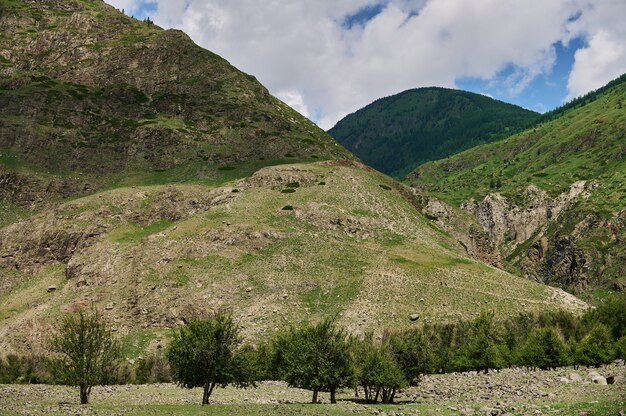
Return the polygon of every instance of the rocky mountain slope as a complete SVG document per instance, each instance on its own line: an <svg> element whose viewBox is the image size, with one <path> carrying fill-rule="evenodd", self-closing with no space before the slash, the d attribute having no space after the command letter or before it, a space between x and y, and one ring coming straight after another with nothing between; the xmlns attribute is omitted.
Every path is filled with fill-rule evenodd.
<svg viewBox="0 0 626 416"><path fill-rule="evenodd" d="M626 76L622 76L606 88L551 115L552 120L503 141L478 147L446 159L421 166L408 179L413 186L426 191L471 214L496 243L509 266L535 280L577 290L600 287L624 288L626 274L626 187L626 113L623 108L626 100Z"/></svg>
<svg viewBox="0 0 626 416"><path fill-rule="evenodd" d="M390 97L382 98L339 121L336 126L329 130L329 134L369 165L389 175L400 178L425 162L444 158L475 146L502 138L530 125L539 117L537 113L481 95L463 91L441 88L420 88L403 92Z"/></svg>
<svg viewBox="0 0 626 416"><path fill-rule="evenodd" d="M422 322L453 321L493 309L502 317L523 311L556 308L579 310L585 305L566 293L507 273L468 258L462 246L420 214L397 182L353 162L323 162L266 167L249 177L218 188L201 185L173 185L121 188L74 200L0 230L0 347L5 351L36 345L58 313L95 305L137 351L160 344L164 329L183 323L202 310L231 307L246 337L259 339L287 325L337 314L342 325L356 333L404 327ZM409 320L410 314L419 314L419 322Z"/></svg>
<svg viewBox="0 0 626 416"><path fill-rule="evenodd" d="M355 333L470 317L489 309L501 315L550 308L583 309L585 304L562 291L520 278L471 259L467 254L482 247L480 236L462 244L418 210L424 202L406 187L361 164L329 136L270 95L254 79L229 66L224 60L194 45L180 32L166 31L124 16L100 1L30 1L0 0L1 66L0 82L0 351L40 353L49 329L60 313L96 307L121 336L128 358L165 344L169 329L204 311L224 307L232 308L246 338L259 339L285 326L336 314L341 324ZM419 314L417 322L409 320L410 314Z"/></svg>
<svg viewBox="0 0 626 416"><path fill-rule="evenodd" d="M85 193L122 183L152 183L220 178L224 170L243 165L256 168L282 160L349 158L353 157L311 122L272 96L254 77L240 72L218 56L195 45L184 33L174 30L163 30L149 23L129 18L101 1L19 0L0 0L0 196L19 207L28 207L39 200Z"/></svg>

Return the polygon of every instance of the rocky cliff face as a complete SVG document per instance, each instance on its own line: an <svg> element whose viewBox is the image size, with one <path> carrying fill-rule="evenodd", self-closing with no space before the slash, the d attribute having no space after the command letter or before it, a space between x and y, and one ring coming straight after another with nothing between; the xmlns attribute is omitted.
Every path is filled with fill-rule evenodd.
<svg viewBox="0 0 626 416"><path fill-rule="evenodd" d="M503 267L502 259L497 246L489 231L481 228L470 218L467 217L463 212L453 208L449 205L433 197L425 197L425 203L422 207L421 211L430 219L435 221L439 227L448 232L461 243L469 256L475 259L499 268Z"/></svg>
<svg viewBox="0 0 626 416"><path fill-rule="evenodd" d="M568 192L562 194L555 198L550 198L546 192L532 185L528 186L521 196L525 207L521 207L498 193L488 194L481 203L471 200L461 205L462 208L476 218L480 225L488 232L490 237L496 244L504 249L504 254L508 255L521 243L526 241L534 236L540 228L548 224L548 222L557 220L562 211L575 201L578 196L584 193L586 183L582 181L573 184Z"/></svg>
<svg viewBox="0 0 626 416"><path fill-rule="evenodd" d="M580 181L571 185L570 190L552 198L545 192L533 185L529 186L520 197L523 206L497 193L489 194L480 202L472 200L462 204L462 208L474 217L508 262L518 267L525 276L541 282L558 285L577 290L585 289L591 284L601 283L605 274L618 275L624 274L623 257L624 238L626 209L607 219L602 219L598 214L577 212L577 203L588 198L597 184Z"/></svg>

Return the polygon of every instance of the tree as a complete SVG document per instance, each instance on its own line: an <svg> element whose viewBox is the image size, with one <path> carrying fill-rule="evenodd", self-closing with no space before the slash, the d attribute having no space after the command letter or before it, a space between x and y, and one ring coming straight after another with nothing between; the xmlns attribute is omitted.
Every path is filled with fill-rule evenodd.
<svg viewBox="0 0 626 416"><path fill-rule="evenodd" d="M593 328L591 332L583 339L579 346L577 357L580 363L587 366L598 366L602 364L606 364L611 362L613 358L613 355L611 339L611 334L608 328L604 324L599 324Z"/></svg>
<svg viewBox="0 0 626 416"><path fill-rule="evenodd" d="M615 342L615 358L617 359L621 359L626 365L626 335L625 335Z"/></svg>
<svg viewBox="0 0 626 416"><path fill-rule="evenodd" d="M422 332L416 329L414 329L392 334L390 334L388 342L395 362L397 363L409 385L413 386L417 386L420 380L422 374L433 372L434 361L433 352L431 346Z"/></svg>
<svg viewBox="0 0 626 416"><path fill-rule="evenodd" d="M599 323L606 325L611 332L613 338L617 340L626 334L626 294L621 293L611 296L595 309L586 314L584 320L591 325Z"/></svg>
<svg viewBox="0 0 626 416"><path fill-rule="evenodd" d="M59 355L51 361L53 371L60 382L65 384L79 387L81 404L87 404L93 386L106 384L114 381L119 362L120 352L119 345L104 322L95 310L90 313L80 312L76 314L65 315L57 326L56 334L50 340L50 349Z"/></svg>
<svg viewBox="0 0 626 416"><path fill-rule="evenodd" d="M353 369L346 332L336 327L333 320L327 319L314 326L308 325L290 331L277 337L274 344L274 356L273 361L278 368L277 373L292 386L313 390L312 403L318 403L318 394L321 390L330 392L330 403L336 403L336 390L351 385L353 378Z"/></svg>
<svg viewBox="0 0 626 416"><path fill-rule="evenodd" d="M567 354L565 345L553 328L542 328L534 333L523 347L521 360L523 364L531 368L539 367L540 369L545 370L552 368L554 369L567 363Z"/></svg>
<svg viewBox="0 0 626 416"><path fill-rule="evenodd" d="M466 326L459 325L457 331L467 331L462 336L462 342L455 358L456 367L462 371L471 370L473 369L487 373L491 369L498 369L503 367L506 363L505 359L506 345L503 341L499 339L499 332L494 320L494 315L492 311L491 313L483 313L477 318Z"/></svg>
<svg viewBox="0 0 626 416"><path fill-rule="evenodd" d="M397 390L404 387L408 384L402 371L394 360L390 349L387 343L379 344L375 344L373 340L372 334L368 334L363 341L355 341L353 344L353 349L356 377L357 384L363 387L365 394L365 401L376 404L380 396L383 403L392 403L394 397Z"/></svg>
<svg viewBox="0 0 626 416"><path fill-rule="evenodd" d="M203 387L202 405L207 405L213 391L216 386L226 387L229 383L244 387L252 383L252 377L246 370L245 359L236 349L241 343L237 328L230 313L219 311L207 319L195 319L179 329L174 331L173 339L166 353L167 358L171 368L173 378L183 387L188 388Z"/></svg>

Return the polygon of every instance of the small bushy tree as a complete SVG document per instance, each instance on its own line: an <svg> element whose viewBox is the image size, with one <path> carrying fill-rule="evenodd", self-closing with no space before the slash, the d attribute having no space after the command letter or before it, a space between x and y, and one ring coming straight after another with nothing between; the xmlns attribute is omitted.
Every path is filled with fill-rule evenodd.
<svg viewBox="0 0 626 416"><path fill-rule="evenodd" d="M327 319L314 326L306 324L299 328L291 330L277 338L274 345L274 356L273 361L277 367L278 374L292 386L313 390L312 403L318 403L318 392L323 391L330 392L330 403L336 403L336 390L352 385L353 375L353 368L346 331L336 327L333 320Z"/></svg>
<svg viewBox="0 0 626 416"><path fill-rule="evenodd" d="M422 375L433 371L433 353L432 349L423 333L420 330L414 329L388 335L389 346L395 362L397 363L409 385L413 386L417 386Z"/></svg>
<svg viewBox="0 0 626 416"><path fill-rule="evenodd" d="M135 370L135 383L140 384L158 383L171 382L171 375L169 366L166 360L161 353L154 353L140 360Z"/></svg>
<svg viewBox="0 0 626 416"><path fill-rule="evenodd" d="M79 387L81 404L87 404L93 386L106 384L115 381L120 355L119 345L105 323L95 310L90 313L80 312L76 314L65 315L57 326L56 333L50 340L50 349L58 355L51 360L51 366L57 380L62 383Z"/></svg>
<svg viewBox="0 0 626 416"><path fill-rule="evenodd" d="M506 345L500 337L500 332L495 323L493 313L482 313L479 317L464 326L459 325L458 330L464 329L466 333L459 338L458 350L454 361L457 369L463 371L472 370L483 371L486 373L491 369L500 369L506 365L505 355Z"/></svg>
<svg viewBox="0 0 626 416"><path fill-rule="evenodd" d="M172 373L172 377L183 387L188 388L203 387L202 405L208 405L210 397L216 386L226 387L229 383L244 387L252 383L252 378L245 367L245 361L236 349L241 343L238 331L230 313L220 311L207 319L196 319L174 331L173 339L166 354Z"/></svg>
<svg viewBox="0 0 626 416"><path fill-rule="evenodd" d="M408 384L402 371L394 360L390 349L387 343L375 344L372 335L368 334L363 341L355 341L353 344L353 351L357 384L363 388L365 395L365 400L370 403L377 403L379 398L385 403L392 403L397 390L403 388Z"/></svg>
<svg viewBox="0 0 626 416"><path fill-rule="evenodd" d="M625 335L615 342L615 358L623 360L626 365L626 335Z"/></svg>
<svg viewBox="0 0 626 416"><path fill-rule="evenodd" d="M606 326L615 340L619 339L626 334L626 294L622 293L612 295L596 308L585 315L584 319L588 324L593 325L600 323Z"/></svg>

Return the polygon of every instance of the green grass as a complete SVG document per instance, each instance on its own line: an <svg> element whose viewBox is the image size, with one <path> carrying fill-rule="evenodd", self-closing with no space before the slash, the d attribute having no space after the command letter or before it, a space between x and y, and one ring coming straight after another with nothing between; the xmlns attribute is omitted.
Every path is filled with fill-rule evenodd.
<svg viewBox="0 0 626 416"><path fill-rule="evenodd" d="M116 231L111 237L115 241L119 243L133 243L164 230L168 228L172 223L170 220L162 219L144 227L130 224Z"/></svg>

